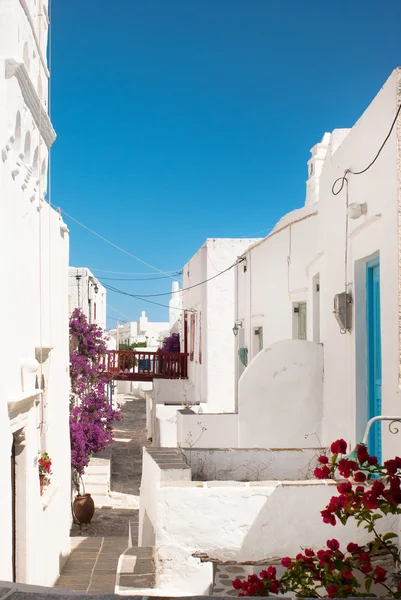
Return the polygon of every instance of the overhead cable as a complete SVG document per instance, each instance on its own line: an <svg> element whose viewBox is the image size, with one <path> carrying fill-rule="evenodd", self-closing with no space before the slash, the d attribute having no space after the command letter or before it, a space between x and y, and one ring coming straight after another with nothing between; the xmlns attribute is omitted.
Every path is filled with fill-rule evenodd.
<svg viewBox="0 0 401 600"><path fill-rule="evenodd" d="M401 103L398 107L397 111L392 123L389 131L373 160L363 169L359 171L354 171L350 169L346 169L343 176L336 179L332 186L332 194L337 195L343 190L344 186L347 181L347 174L360 175L366 172L371 168L378 158L391 135L401 110ZM338 182L341 181L341 185L337 191L334 190Z"/></svg>
<svg viewBox="0 0 401 600"><path fill-rule="evenodd" d="M206 283L218 277L227 272L236 266L245 259L241 258L224 270L219 272L215 275L205 280L191 286L179 290L179 292L184 292L197 287ZM177 292L164 292L166 293L150 294L137 294L132 296L142 299L145 298L165 296L171 296L172 293L179 293ZM103 283L102 277L98 280ZM102 284L106 287L107 287L107 284Z"/></svg>
<svg viewBox="0 0 401 600"><path fill-rule="evenodd" d="M176 277L174 277L167 272L161 270L147 262L134 255L126 250L120 247L109 240L88 227L64 211L63 209L59 208L59 211L67 217L91 233L111 246L143 264L156 271L171 278L171 279L176 280Z"/></svg>

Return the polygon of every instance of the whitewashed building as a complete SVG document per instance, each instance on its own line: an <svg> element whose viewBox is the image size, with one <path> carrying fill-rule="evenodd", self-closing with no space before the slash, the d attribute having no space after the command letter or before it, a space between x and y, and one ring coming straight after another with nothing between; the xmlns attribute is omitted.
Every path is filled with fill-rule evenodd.
<svg viewBox="0 0 401 600"><path fill-rule="evenodd" d="M46 53L49 22L47 14L47 0L26 1L0 2L0 195L2 202L0 249L2 277L8 291L1 296L1 325L2 335L0 393L0 469L1 473L0 548L0 580L46 585L53 585L69 553L70 498L69 382L68 285L69 236L67 228L60 216L46 200L49 150L56 136L48 115L48 72ZM38 458L43 450L49 453L52 463L51 483L40 496Z"/></svg>
<svg viewBox="0 0 401 600"><path fill-rule="evenodd" d="M307 192L305 206L283 217L268 237L251 246L242 256L246 259L236 267L237 273L235 328L237 349L237 421L233 421L232 430L237 432L239 446L305 447L316 444L325 446L338 437L343 437L352 445L361 440L368 419L376 415L399 415L399 307L399 204L401 185L400 149L401 139L400 117L394 122L400 102L401 71L396 69L354 127L326 133L313 149L308 165ZM380 456L397 453L398 439L377 423L370 434L370 450ZM220 415L209 416L208 433L202 437L203 443L221 440L222 423ZM183 424L179 440L185 439L188 429L186 422L200 421L198 415L179 417ZM375 161L376 154L391 130L387 142Z"/></svg>
<svg viewBox="0 0 401 600"><path fill-rule="evenodd" d="M146 344L146 348L158 348L163 338L169 333L170 327L169 322L153 322L149 321L145 311L141 311L140 317L138 321L124 323L117 328L119 329L110 329L107 333L112 339L116 340L118 347L120 344L129 345L140 342Z"/></svg>
<svg viewBox="0 0 401 600"><path fill-rule="evenodd" d="M214 404L212 412L204 402L195 410L176 408L177 443L181 449L149 449L144 456L139 535L141 544L154 544L157 561L157 585L163 593L209 594L213 583L213 563L248 564L296 555L302 547L321 548L330 534L319 513L334 493L336 482L314 480L313 471L317 457L334 440L342 436L352 447L361 440L368 419L378 415L400 416L401 280L401 69L396 69L356 124L350 130L335 130L313 148L309 165L305 206L283 217L268 237L245 249L236 270L234 302L235 311L226 327L237 344L232 365L238 381L237 404L232 414L219 414L225 403ZM385 424L371 428L369 450L384 460L399 453L400 435L391 435ZM349 520L345 527L336 528L336 536L344 546L351 540L366 544L368 533ZM379 526L399 533L399 522L387 518ZM191 379L201 394L199 379ZM213 308L221 315L223 302ZM197 354L196 338L190 347ZM207 339L202 333L202 353Z"/></svg>
<svg viewBox="0 0 401 600"><path fill-rule="evenodd" d="M106 329L106 310L107 292L104 287L88 268L69 267L69 274L68 288L69 300L69 310L70 314L77 308L81 309L85 315L89 323L96 324L104 330Z"/></svg>

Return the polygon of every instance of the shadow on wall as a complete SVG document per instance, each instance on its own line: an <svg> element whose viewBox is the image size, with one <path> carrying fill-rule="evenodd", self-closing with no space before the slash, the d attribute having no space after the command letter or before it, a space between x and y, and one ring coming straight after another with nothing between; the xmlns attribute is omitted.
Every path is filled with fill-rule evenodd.
<svg viewBox="0 0 401 600"><path fill-rule="evenodd" d="M322 421L323 397L323 348L321 344L298 340L285 340L276 343L257 354L242 375L239 384L239 447L244 448L256 447L267 448L296 448L320 445ZM313 442L306 442L309 436L314 436Z"/></svg>

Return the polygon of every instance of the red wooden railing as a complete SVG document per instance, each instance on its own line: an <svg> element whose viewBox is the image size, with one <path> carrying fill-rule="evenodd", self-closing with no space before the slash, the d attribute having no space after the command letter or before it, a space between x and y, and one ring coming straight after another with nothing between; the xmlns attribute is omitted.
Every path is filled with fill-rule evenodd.
<svg viewBox="0 0 401 600"><path fill-rule="evenodd" d="M149 381L155 378L176 379L180 379L187 378L187 353L156 352L115 350L117 351L109 351L103 356L102 361L106 371L112 375L113 379L126 380Z"/></svg>

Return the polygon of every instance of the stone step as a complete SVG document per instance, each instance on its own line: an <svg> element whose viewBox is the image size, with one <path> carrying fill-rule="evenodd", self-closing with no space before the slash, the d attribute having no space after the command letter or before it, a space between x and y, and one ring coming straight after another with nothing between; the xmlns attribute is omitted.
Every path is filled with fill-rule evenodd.
<svg viewBox="0 0 401 600"><path fill-rule="evenodd" d="M126 550L120 557L117 569L115 593L126 593L132 590L151 589L155 588L156 575L155 564L153 556L154 549L151 547L133 547Z"/></svg>

